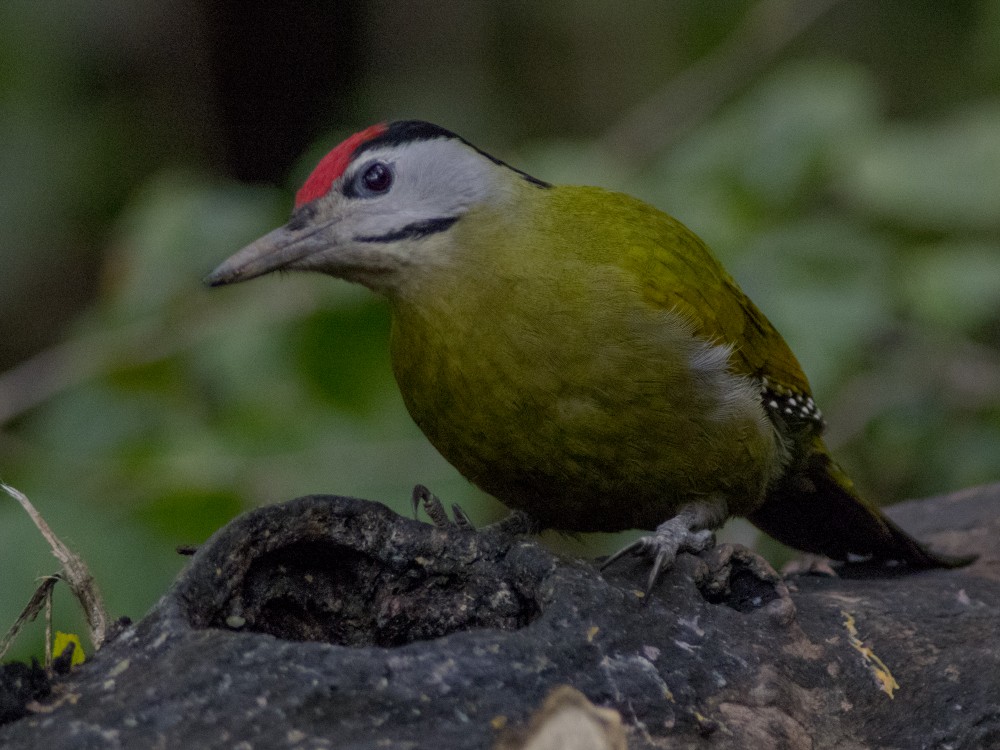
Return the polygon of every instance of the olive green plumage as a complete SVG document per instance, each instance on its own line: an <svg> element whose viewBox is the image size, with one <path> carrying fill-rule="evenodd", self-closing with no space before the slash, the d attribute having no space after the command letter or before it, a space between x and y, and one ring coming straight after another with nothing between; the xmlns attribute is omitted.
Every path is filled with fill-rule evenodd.
<svg viewBox="0 0 1000 750"><path fill-rule="evenodd" d="M735 286L700 242L683 226L635 199L587 187L536 188L526 184L524 191L492 216L469 216L453 229L455 245L461 247L445 273L425 282L418 271L390 296L393 310L392 357L394 370L409 411L434 445L469 479L510 506L527 511L547 526L583 531L653 528L693 499L718 493L729 499L732 512L747 514L762 501L765 487L784 461L784 448L768 424L753 380L724 370L725 354L712 343L728 344L727 330L744 324ZM688 247L688 258L702 267L702 284L683 284L673 271L688 269L666 250L682 242ZM716 316L695 320L692 304L710 305ZM779 337L774 338L779 354L792 357ZM701 356L707 365L701 373L691 366Z"/></svg>
<svg viewBox="0 0 1000 750"><path fill-rule="evenodd" d="M702 549L698 530L717 526L727 514L744 515L788 545L842 559L858 554L926 566L964 563L932 554L888 521L876 507L859 498L822 443L823 419L812 400L808 381L786 343L695 234L669 216L635 198L590 187L549 186L483 154L452 134L425 123L407 122L369 128L330 153L303 188L292 222L241 251L211 274L210 284L230 283L281 268L318 270L367 285L386 296L392 309L391 363L408 410L434 446L468 479L509 506L526 512L545 526L572 531L658 529L652 545L668 563L678 549Z"/></svg>

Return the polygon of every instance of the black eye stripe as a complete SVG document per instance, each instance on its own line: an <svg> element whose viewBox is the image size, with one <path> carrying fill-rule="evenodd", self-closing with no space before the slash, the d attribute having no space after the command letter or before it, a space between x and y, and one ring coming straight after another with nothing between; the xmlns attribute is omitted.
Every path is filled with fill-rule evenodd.
<svg viewBox="0 0 1000 750"><path fill-rule="evenodd" d="M355 236L354 241L365 243L389 243L407 239L419 239L437 233L446 231L460 219L456 217L442 217L413 223L383 235Z"/></svg>

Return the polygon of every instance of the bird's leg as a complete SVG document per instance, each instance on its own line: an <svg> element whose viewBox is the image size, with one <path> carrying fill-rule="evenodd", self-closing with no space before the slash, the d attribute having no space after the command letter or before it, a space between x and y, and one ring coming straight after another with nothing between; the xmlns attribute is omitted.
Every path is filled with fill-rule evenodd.
<svg viewBox="0 0 1000 750"><path fill-rule="evenodd" d="M722 524L727 516L727 504L721 497L692 503L682 507L679 513L656 528L653 534L641 537L612 555L600 565L602 570L626 555L642 556L653 560L646 588L647 593L651 590L661 571L669 569L680 552L700 553L712 547L715 543L714 530Z"/></svg>
<svg viewBox="0 0 1000 750"><path fill-rule="evenodd" d="M439 498L423 485L416 484L410 498L415 519L418 515L421 505L435 527L440 528L458 527L468 529L474 529L472 522L458 504L452 504L453 522L448 516Z"/></svg>

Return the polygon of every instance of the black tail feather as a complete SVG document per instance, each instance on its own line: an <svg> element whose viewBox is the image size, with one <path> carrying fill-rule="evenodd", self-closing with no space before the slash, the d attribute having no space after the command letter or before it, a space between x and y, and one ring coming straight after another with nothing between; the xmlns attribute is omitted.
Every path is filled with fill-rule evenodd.
<svg viewBox="0 0 1000 750"><path fill-rule="evenodd" d="M784 544L805 551L824 555L835 560L896 561L916 569L961 567L975 560L975 556L952 556L935 553L909 535L884 515L878 507L860 498L846 474L833 462L822 443L817 441L817 449L808 456L803 465L782 479L769 495L763 506L747 517L752 523Z"/></svg>

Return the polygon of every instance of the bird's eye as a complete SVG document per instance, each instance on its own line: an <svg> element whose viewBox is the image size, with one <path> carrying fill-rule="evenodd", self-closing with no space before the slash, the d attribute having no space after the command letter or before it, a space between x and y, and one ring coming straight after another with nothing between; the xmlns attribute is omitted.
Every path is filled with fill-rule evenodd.
<svg viewBox="0 0 1000 750"><path fill-rule="evenodd" d="M369 194L382 194L389 190L393 182L393 172L387 164L380 162L375 162L365 169L361 177L361 183L365 191Z"/></svg>

